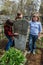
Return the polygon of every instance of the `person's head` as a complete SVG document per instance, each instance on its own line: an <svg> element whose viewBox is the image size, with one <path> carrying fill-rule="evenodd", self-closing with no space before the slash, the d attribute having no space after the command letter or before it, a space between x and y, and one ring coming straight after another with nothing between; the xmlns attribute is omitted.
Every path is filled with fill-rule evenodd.
<svg viewBox="0 0 43 65"><path fill-rule="evenodd" d="M35 13L32 15L32 21L39 21L40 19L39 15Z"/></svg>
<svg viewBox="0 0 43 65"><path fill-rule="evenodd" d="M16 19L21 19L23 16L21 12L18 12L17 15Z"/></svg>
<svg viewBox="0 0 43 65"><path fill-rule="evenodd" d="M6 19L6 24L10 26L13 26L13 22L9 19L7 21Z"/></svg>

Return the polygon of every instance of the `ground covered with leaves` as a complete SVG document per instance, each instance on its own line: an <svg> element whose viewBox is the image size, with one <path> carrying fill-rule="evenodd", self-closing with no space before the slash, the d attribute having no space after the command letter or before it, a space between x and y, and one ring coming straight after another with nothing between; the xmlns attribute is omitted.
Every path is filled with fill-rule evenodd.
<svg viewBox="0 0 43 65"><path fill-rule="evenodd" d="M26 65L43 65L43 47L41 49L40 46L41 46L43 46L41 44L38 49L36 49L36 54L35 55L31 54L27 54L26 57L28 61L27 61ZM5 40L1 41L0 47L2 50L0 52L0 58L4 53L3 49L4 49L7 41L6 40L4 41ZM39 45L39 44L38 43L38 45Z"/></svg>
<svg viewBox="0 0 43 65"><path fill-rule="evenodd" d="M36 54L35 55L31 54L27 54L27 56L26 56L28 60L28 64L26 65L43 65L43 49L37 49Z"/></svg>

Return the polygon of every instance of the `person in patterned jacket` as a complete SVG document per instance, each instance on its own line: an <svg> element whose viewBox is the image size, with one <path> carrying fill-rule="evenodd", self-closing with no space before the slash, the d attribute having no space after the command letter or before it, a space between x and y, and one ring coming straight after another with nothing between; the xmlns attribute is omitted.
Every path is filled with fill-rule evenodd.
<svg viewBox="0 0 43 65"><path fill-rule="evenodd" d="M8 50L10 47L15 45L14 40L14 36L17 36L19 34L17 33L13 33L12 28L13 24L11 20L9 19L5 22L4 27L4 31L5 35L8 39L9 40L5 48L5 50Z"/></svg>

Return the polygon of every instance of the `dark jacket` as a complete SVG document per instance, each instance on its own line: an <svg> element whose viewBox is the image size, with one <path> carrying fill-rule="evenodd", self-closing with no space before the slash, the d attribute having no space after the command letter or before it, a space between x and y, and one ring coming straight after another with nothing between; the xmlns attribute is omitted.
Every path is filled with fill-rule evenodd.
<svg viewBox="0 0 43 65"><path fill-rule="evenodd" d="M12 26L6 25L5 23L4 27L4 31L5 35L10 36L10 37L14 36L13 32L12 31Z"/></svg>

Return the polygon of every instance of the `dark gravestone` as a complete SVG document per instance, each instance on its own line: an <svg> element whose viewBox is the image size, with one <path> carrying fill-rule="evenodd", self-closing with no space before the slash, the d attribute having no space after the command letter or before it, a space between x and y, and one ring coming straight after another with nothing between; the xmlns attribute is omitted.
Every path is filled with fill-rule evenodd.
<svg viewBox="0 0 43 65"><path fill-rule="evenodd" d="M18 32L19 33L19 37L17 38L15 38L15 47L22 50L25 50L26 46L26 41L27 35L28 23L26 20L17 20L13 23L15 24L13 26L14 32Z"/></svg>

